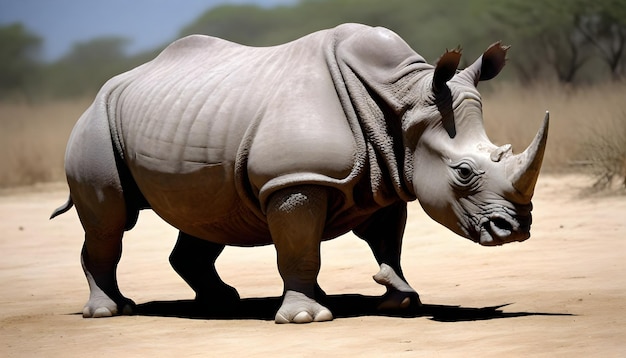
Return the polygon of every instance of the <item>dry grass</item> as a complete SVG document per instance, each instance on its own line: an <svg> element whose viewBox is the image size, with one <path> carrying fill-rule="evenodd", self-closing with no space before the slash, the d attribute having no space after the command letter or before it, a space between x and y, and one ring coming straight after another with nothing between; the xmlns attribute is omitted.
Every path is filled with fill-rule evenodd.
<svg viewBox="0 0 626 358"><path fill-rule="evenodd" d="M544 171L552 172L559 171L582 170L574 164L590 160L588 145L602 135L609 135L613 132L622 133L611 129L617 123L623 129L626 125L626 83L616 83L581 89L565 89L561 87L548 85L526 88L508 84L501 84L490 90L485 90L483 101L486 129L495 144L511 143L517 152L521 151L529 144L539 127L546 109L551 111L550 133L544 163ZM91 99L33 105L0 103L0 188L44 182L64 180L63 159L66 142L73 125L82 112L88 107ZM600 133L599 128L610 128Z"/></svg>
<svg viewBox="0 0 626 358"><path fill-rule="evenodd" d="M77 119L89 105L91 100L76 100L72 101L63 101L33 105L8 103L0 103L0 188L7 187L30 185L35 183L64 180L63 162L65 146L71 130Z"/></svg>
<svg viewBox="0 0 626 358"><path fill-rule="evenodd" d="M594 163L590 162L589 149L585 144L598 141L598 129L616 125L626 128L625 118L626 108L626 83L611 83L592 87L569 89L554 85L546 85L527 88L504 84L483 95L483 104L486 129L492 140L498 144L511 143L516 152L523 151L532 140L541 123L546 110L550 110L550 128L543 170L548 172L579 170Z"/></svg>
<svg viewBox="0 0 626 358"><path fill-rule="evenodd" d="M595 178L595 182L592 187L592 191L602 191L616 186L626 189L626 112L623 112L620 117L616 117L611 121L604 122L593 128L590 133L592 134L581 146L581 153L582 163Z"/></svg>

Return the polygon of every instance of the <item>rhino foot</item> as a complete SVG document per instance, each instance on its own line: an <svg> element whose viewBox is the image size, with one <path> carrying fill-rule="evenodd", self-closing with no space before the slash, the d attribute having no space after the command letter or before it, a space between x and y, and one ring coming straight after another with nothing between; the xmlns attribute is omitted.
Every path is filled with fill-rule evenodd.
<svg viewBox="0 0 626 358"><path fill-rule="evenodd" d="M302 293L294 291L286 291L283 302L275 317L275 323L304 323L328 321L332 320L333 316L330 310L316 302L314 299L308 297Z"/></svg>
<svg viewBox="0 0 626 358"><path fill-rule="evenodd" d="M240 296L235 288L226 284L219 285L213 286L210 289L199 292L197 292L195 299L196 302L203 305L214 306L232 306L237 304L240 300Z"/></svg>
<svg viewBox="0 0 626 358"><path fill-rule="evenodd" d="M389 290L382 298L382 302L377 306L377 310L384 311L405 310L410 308L412 306L421 306L421 302L419 296L416 292L409 292L393 291Z"/></svg>
<svg viewBox="0 0 626 358"><path fill-rule="evenodd" d="M124 298L118 304L105 295L98 297L91 297L85 306L82 313L84 318L95 318L108 317L120 315L132 315L135 310L135 304L132 300Z"/></svg>
<svg viewBox="0 0 626 358"><path fill-rule="evenodd" d="M396 272L393 268L384 263L380 265L380 271L372 278L379 284L386 286L387 290L386 294L382 298L382 302L376 307L380 310L402 310L407 309L412 306L421 306L421 302L418 293L401 277Z"/></svg>
<svg viewBox="0 0 626 358"><path fill-rule="evenodd" d="M100 280L96 280L94 276L88 268L88 261L83 250L81 258L82 265L90 288L90 297L83 309L83 318L93 318L108 317L120 315L133 315L136 306L133 301L123 296L120 292L115 279L115 275L111 273L97 276Z"/></svg>

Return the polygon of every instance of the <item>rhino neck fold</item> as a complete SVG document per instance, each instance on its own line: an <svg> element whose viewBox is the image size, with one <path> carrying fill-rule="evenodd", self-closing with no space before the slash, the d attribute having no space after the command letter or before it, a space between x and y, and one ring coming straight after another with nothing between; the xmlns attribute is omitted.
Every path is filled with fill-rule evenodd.
<svg viewBox="0 0 626 358"><path fill-rule="evenodd" d="M386 43L380 46L380 52L368 57L358 56L363 50L362 46L372 47L372 42L379 41L374 29L363 31L344 40L336 39L327 53L327 61L333 82L358 147L354 168L358 171L367 168L374 201L382 207L399 200L412 201L416 198L404 169L407 163L406 152L403 140L401 120L411 102L410 97L411 89L415 84L418 73L427 68L432 68L406 44L395 42L391 44L401 49L396 63L386 57L384 66L377 61L376 56L385 57L390 53L385 51Z"/></svg>

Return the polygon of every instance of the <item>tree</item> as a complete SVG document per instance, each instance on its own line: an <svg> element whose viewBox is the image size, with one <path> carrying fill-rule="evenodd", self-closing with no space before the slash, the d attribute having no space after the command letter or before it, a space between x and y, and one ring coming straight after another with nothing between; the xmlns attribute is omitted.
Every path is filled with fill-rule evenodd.
<svg viewBox="0 0 626 358"><path fill-rule="evenodd" d="M577 73L581 68L591 57L589 42L575 26L580 4L591 0L567 0L561 1L539 0L532 1L524 0L506 0L498 2L491 11L497 29L503 31L524 55L512 60L523 82L530 82L548 76L554 76L561 82L569 83L573 82Z"/></svg>
<svg viewBox="0 0 626 358"><path fill-rule="evenodd" d="M590 3L586 1L582 1L577 10L575 23L578 30L597 50L601 59L608 65L612 78L615 80L621 79L624 75L623 70L624 55L626 44L626 2L617 0L597 0Z"/></svg>
<svg viewBox="0 0 626 358"><path fill-rule="evenodd" d="M12 93L18 93L28 97L33 83L36 79L36 76L39 65L37 59L42 40L37 36L27 31L23 25L19 24L13 24L6 26L0 27L0 98L3 98Z"/></svg>
<svg viewBox="0 0 626 358"><path fill-rule="evenodd" d="M523 79L529 79L542 72L542 68L547 64L560 82L573 83L583 67L594 68L592 80L597 81L602 75L593 59L599 59L606 64L613 79L621 79L624 75L624 68L626 45L626 2L622 0L564 0L560 1L540 0L501 0L491 11L492 17L497 24L496 28L505 31L516 44L520 44L526 56L521 61L514 64Z"/></svg>
<svg viewBox="0 0 626 358"><path fill-rule="evenodd" d="M137 64L133 59L126 56L125 49L130 40L120 37L100 37L87 42L78 43L73 46L72 50L58 61L47 68L47 91L55 96L75 96L97 91L106 81L115 75L125 71Z"/></svg>
<svg viewBox="0 0 626 358"><path fill-rule="evenodd" d="M125 52L125 47L130 43L128 39L121 37L103 37L80 43L76 43L70 53L64 56L60 61L75 65L81 65L102 64L114 61L118 61L126 57Z"/></svg>

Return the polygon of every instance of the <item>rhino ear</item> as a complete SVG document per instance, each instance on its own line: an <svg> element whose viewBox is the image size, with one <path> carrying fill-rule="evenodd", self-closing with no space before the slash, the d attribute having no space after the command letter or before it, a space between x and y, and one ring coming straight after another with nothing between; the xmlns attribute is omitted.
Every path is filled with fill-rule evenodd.
<svg viewBox="0 0 626 358"><path fill-rule="evenodd" d="M489 80L495 77L503 68L506 62L506 54L510 46L504 46L500 41L491 45L485 52L482 57L482 62L480 74L479 81L484 81Z"/></svg>
<svg viewBox="0 0 626 358"><path fill-rule="evenodd" d="M496 42L489 47L478 60L457 75L471 82L477 87L478 81L486 81L495 77L503 68L506 62L506 54L510 46L505 46L500 42Z"/></svg>
<svg viewBox="0 0 626 358"><path fill-rule="evenodd" d="M446 52L441 56L437 62L434 72L432 87L435 94L445 87L447 82L455 75L461 56L461 48L457 47L451 51L446 50Z"/></svg>

